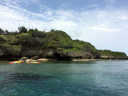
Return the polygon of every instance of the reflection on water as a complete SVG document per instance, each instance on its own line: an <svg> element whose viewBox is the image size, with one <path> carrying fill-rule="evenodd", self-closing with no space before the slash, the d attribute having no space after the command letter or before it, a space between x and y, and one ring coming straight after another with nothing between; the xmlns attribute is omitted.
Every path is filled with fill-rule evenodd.
<svg viewBox="0 0 128 96"><path fill-rule="evenodd" d="M128 61L96 61L76 62L64 62L60 61L58 62L47 62L44 64L16 64L10 65L6 63L1 63L0 66L0 96L127 96L128 92Z"/></svg>

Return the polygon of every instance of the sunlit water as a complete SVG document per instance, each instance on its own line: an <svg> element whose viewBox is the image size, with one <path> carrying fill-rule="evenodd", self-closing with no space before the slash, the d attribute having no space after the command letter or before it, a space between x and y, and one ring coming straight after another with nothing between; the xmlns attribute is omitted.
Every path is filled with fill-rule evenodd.
<svg viewBox="0 0 128 96"><path fill-rule="evenodd" d="M0 96L128 96L128 61L118 61L120 60L114 61L107 61L103 60L105 61L96 61L76 62L50 62L39 64L14 64L10 65L6 62L0 62Z"/></svg>

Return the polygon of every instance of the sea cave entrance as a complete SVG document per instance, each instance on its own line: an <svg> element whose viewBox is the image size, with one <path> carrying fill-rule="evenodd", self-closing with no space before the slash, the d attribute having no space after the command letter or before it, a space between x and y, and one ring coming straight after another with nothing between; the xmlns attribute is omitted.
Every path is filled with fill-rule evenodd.
<svg viewBox="0 0 128 96"><path fill-rule="evenodd" d="M64 60L68 61L71 61L71 57L62 55L57 53L54 53L54 58L59 61L66 61Z"/></svg>

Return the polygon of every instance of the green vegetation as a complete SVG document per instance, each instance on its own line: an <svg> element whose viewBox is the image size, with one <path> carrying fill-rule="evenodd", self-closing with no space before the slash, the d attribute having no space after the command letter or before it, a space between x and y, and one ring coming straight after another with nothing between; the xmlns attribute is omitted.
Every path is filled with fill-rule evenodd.
<svg viewBox="0 0 128 96"><path fill-rule="evenodd" d="M121 52L115 52L108 50L98 50L92 45L88 42L83 41L79 40L72 40L70 36L63 31L59 30L53 30L53 28L50 32L40 31L37 29L28 29L23 26L22 26L18 28L18 33L17 31L13 32L10 32L6 30L4 30L0 28L0 50L3 50L3 52L6 52L5 55L8 51L9 55L14 55L19 53L20 56L22 52L22 56L33 56L34 53L36 57L38 53L38 56L46 57L50 55L51 57L56 58L56 56L62 56L61 58L65 57L64 56L68 58L69 57L73 57L73 58L77 57L84 58L98 58L104 56L112 57L117 58L125 58L127 57L125 53ZM47 51L48 50L52 50L50 54L49 52L49 51L45 53L43 50ZM55 57L54 55L55 53Z"/></svg>
<svg viewBox="0 0 128 96"><path fill-rule="evenodd" d="M7 40L5 36L4 35L0 35L0 42L1 44L7 42Z"/></svg>
<svg viewBox="0 0 128 96"><path fill-rule="evenodd" d="M20 45L13 45L11 46L12 50L21 51L22 46Z"/></svg>
<svg viewBox="0 0 128 96"><path fill-rule="evenodd" d="M107 56L117 58L126 58L127 56L125 53L121 52L116 52L109 50L98 50L98 52L99 52L101 56Z"/></svg>
<svg viewBox="0 0 128 96"><path fill-rule="evenodd" d="M54 48L65 48L66 49L74 47L72 45L73 42L69 35L62 31L56 30L51 30L50 32L46 33L46 37L44 39L45 44L43 44L47 47Z"/></svg>
<svg viewBox="0 0 128 96"><path fill-rule="evenodd" d="M27 28L26 28L23 26L22 26L18 28L20 34L21 33L27 33Z"/></svg>
<svg viewBox="0 0 128 96"><path fill-rule="evenodd" d="M6 47L10 47L11 45L7 43L3 43L5 44L0 44L1 45Z"/></svg>

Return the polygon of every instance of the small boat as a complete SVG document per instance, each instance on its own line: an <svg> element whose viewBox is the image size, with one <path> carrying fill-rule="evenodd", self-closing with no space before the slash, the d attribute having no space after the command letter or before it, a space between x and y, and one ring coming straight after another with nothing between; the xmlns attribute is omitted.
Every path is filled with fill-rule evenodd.
<svg viewBox="0 0 128 96"><path fill-rule="evenodd" d="M13 62L9 62L9 64L19 64L24 62L22 61L11 61Z"/></svg>

